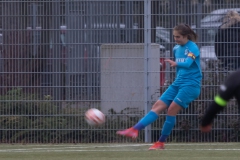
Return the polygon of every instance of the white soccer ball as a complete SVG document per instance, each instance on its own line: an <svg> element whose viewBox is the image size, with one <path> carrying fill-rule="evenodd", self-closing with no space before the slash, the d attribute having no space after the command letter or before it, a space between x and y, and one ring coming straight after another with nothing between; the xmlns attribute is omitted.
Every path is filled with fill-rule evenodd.
<svg viewBox="0 0 240 160"><path fill-rule="evenodd" d="M92 126L97 126L102 125L105 121L105 115L99 110L95 108L90 108L92 109L87 110L85 114L85 119L88 124Z"/></svg>

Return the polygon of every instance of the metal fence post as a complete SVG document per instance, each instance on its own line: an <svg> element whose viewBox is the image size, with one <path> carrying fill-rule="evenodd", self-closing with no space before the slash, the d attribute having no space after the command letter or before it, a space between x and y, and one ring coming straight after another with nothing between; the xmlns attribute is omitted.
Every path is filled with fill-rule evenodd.
<svg viewBox="0 0 240 160"><path fill-rule="evenodd" d="M144 0L144 85L144 106L145 114L149 111L150 105L149 88L148 79L149 81L148 74L148 60L149 55L151 52L151 0ZM151 142L151 125L150 125L145 128L145 142L147 143Z"/></svg>
<svg viewBox="0 0 240 160"><path fill-rule="evenodd" d="M56 102L56 105L60 106L60 102L62 94L62 80L61 65L60 43L60 5L58 0L56 0L52 2L52 14L53 18L52 23L52 32L53 50L53 83L53 97Z"/></svg>
<svg viewBox="0 0 240 160"><path fill-rule="evenodd" d="M202 3L198 3L197 8L197 17L196 24L196 28L201 28L201 24L199 23L201 23L202 13ZM196 30L198 37L198 41L201 42L202 42L202 29L199 30L199 29ZM200 47L203 45L200 43L198 43L198 46Z"/></svg>

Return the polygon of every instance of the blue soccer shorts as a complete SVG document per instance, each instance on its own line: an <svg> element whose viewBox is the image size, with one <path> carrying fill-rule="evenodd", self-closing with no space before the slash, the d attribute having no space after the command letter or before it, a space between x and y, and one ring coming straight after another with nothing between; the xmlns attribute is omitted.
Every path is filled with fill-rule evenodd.
<svg viewBox="0 0 240 160"><path fill-rule="evenodd" d="M200 94L200 86L180 86L170 85L166 91L160 96L159 100L163 101L167 106L168 108L173 101L179 105L184 108L187 108L190 103L196 99L197 99Z"/></svg>

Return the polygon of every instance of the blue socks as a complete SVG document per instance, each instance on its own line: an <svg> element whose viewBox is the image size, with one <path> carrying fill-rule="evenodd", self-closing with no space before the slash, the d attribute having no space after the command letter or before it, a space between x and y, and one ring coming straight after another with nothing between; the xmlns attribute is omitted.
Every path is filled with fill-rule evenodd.
<svg viewBox="0 0 240 160"><path fill-rule="evenodd" d="M161 134L162 134L160 138L159 139L160 142L165 142L167 138L170 134L176 122L176 116L171 116L167 115L166 118L166 120L163 126ZM132 127L137 130L141 130L145 128L148 125L152 123L156 120L157 120L158 116L159 115L152 111L151 111L146 115L134 126Z"/></svg>
<svg viewBox="0 0 240 160"><path fill-rule="evenodd" d="M170 134L176 122L176 116L171 116L167 115L166 118L166 120L163 126L161 134L162 134L160 138L159 139L160 142L165 142L167 138Z"/></svg>
<svg viewBox="0 0 240 160"><path fill-rule="evenodd" d="M158 114L154 113L156 112L151 111L146 115L134 126L133 127L134 129L141 130L143 129L148 125L152 123L156 120L158 119Z"/></svg>

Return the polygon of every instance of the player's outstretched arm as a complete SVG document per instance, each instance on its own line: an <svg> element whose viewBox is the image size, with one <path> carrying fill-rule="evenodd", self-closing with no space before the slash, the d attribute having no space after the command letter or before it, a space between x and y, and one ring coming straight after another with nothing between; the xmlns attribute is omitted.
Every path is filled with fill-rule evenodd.
<svg viewBox="0 0 240 160"><path fill-rule="evenodd" d="M217 96L216 96L214 100L209 107L205 113L201 121L201 125L200 128L202 132L210 132L212 128L212 123L217 114L223 110L227 103L227 102L222 99L221 97Z"/></svg>

